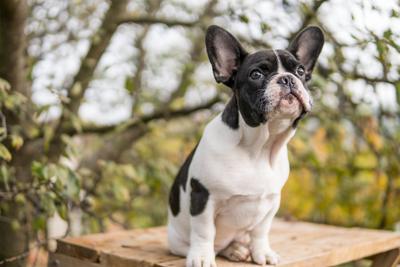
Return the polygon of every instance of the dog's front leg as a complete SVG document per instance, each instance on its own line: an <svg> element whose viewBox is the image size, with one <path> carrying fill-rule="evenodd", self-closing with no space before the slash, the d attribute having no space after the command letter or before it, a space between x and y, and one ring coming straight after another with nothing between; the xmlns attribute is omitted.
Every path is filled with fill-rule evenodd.
<svg viewBox="0 0 400 267"><path fill-rule="evenodd" d="M191 202L191 216L190 220L191 224L190 241L190 247L186 262L186 267L216 267L214 245L215 233L214 210L214 202L207 197L207 199L204 203L204 195L200 200L195 198L200 196L193 193L193 188L192 187ZM201 209L199 209L199 204L201 205Z"/></svg>
<svg viewBox="0 0 400 267"><path fill-rule="evenodd" d="M280 202L280 196L276 196L272 204L271 210L267 214L263 220L250 232L251 241L250 246L252 258L254 262L261 265L265 265L265 263L273 264L277 264L279 261L279 255L271 249L269 241L269 234L272 222L273 219L279 208Z"/></svg>

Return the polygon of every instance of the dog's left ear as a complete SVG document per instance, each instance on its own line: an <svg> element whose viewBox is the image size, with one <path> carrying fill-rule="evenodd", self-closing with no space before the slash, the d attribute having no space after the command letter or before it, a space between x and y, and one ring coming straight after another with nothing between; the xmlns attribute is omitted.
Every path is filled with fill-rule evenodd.
<svg viewBox="0 0 400 267"><path fill-rule="evenodd" d="M299 33L295 38L290 44L287 50L293 54L300 62L305 67L306 73L306 80L311 80L311 74L317 59L322 49L324 42L324 36L323 31L319 27L315 26L309 26Z"/></svg>

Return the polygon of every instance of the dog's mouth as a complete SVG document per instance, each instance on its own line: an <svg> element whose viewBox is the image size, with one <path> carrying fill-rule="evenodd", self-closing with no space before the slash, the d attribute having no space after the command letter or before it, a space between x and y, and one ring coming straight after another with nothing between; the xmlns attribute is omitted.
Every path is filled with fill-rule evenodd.
<svg viewBox="0 0 400 267"><path fill-rule="evenodd" d="M280 98L278 106L288 108L292 108L290 109L297 108L303 109L303 105L301 99L296 95L292 93L287 93Z"/></svg>
<svg viewBox="0 0 400 267"><path fill-rule="evenodd" d="M297 90L292 90L291 92L283 96L280 101L284 101L286 105L292 106L293 105L299 104L301 109L302 109L302 113L309 113L307 112L311 111L311 103L308 101L306 101L302 94Z"/></svg>
<svg viewBox="0 0 400 267"><path fill-rule="evenodd" d="M285 95L281 98L286 100L290 103L288 104L292 104L294 102L292 101L297 101L301 103L301 99L298 97L299 96L293 93L289 93Z"/></svg>

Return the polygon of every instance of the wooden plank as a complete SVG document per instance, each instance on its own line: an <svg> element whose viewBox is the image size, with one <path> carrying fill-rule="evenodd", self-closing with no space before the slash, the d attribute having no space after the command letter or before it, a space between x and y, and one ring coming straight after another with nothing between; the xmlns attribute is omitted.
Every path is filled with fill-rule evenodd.
<svg viewBox="0 0 400 267"><path fill-rule="evenodd" d="M280 242L276 244L272 241L272 245L282 257L282 262L279 266L294 266L298 267L313 266L332 266L363 258L370 255L377 253L377 251L385 251L395 247L400 247L400 236L392 233L383 232L371 230L349 229L342 228L334 229L320 229L316 227L317 232L315 236L310 235L305 237L299 236L295 242Z"/></svg>
<svg viewBox="0 0 400 267"><path fill-rule="evenodd" d="M120 247L116 247L112 249L103 252L100 257L102 261L104 261L106 266L119 266L123 267L128 266L133 266L144 267L157 266L161 262L176 260L177 256L171 255L167 249L167 243L165 229L160 229L160 231L154 231L148 237L141 239L139 243L137 239L133 239L125 240Z"/></svg>
<svg viewBox="0 0 400 267"><path fill-rule="evenodd" d="M272 246L281 256L282 262L276 266L295 267L312 267L331 266L359 259L400 247L400 235L392 232L353 228L346 228L301 222L287 222L276 219L272 225L271 240ZM166 236L166 229L161 227L112 233L99 234L61 240L58 243L57 253L63 254L108 266L129 267L151 267L156 266L161 267L184 266L185 260L170 254L167 249ZM244 267L257 266L251 263L233 263L217 257L217 263L219 267L244 266Z"/></svg>
<svg viewBox="0 0 400 267"><path fill-rule="evenodd" d="M100 263L96 263L85 260L83 260L73 257L61 254L55 253L49 253L48 267L103 267L106 265L101 265Z"/></svg>
<svg viewBox="0 0 400 267"><path fill-rule="evenodd" d="M377 255L374 257L372 267L395 267L400 261L400 248L397 248Z"/></svg>
<svg viewBox="0 0 400 267"><path fill-rule="evenodd" d="M99 260L99 251L93 247L89 247L82 244L82 245L74 243L70 243L66 240L58 240L57 243L57 253L80 259L86 259L92 262L98 262Z"/></svg>

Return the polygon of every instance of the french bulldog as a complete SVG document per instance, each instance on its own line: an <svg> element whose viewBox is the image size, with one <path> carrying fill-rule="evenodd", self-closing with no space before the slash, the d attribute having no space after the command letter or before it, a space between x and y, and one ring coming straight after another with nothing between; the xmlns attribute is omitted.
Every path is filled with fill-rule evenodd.
<svg viewBox="0 0 400 267"><path fill-rule="evenodd" d="M253 262L261 265L279 263L279 256L270 246L268 237L273 218L279 209L282 188L288 178L289 168L287 145L295 133L299 120L312 109L313 102L306 84L310 81L314 66L324 44L324 35L320 28L312 26L306 28L296 36L287 49L279 50L265 50L249 53L244 49L235 37L221 27L213 25L208 28L205 42L208 55L216 82L224 84L232 89L233 94L222 112L206 125L202 138L187 158L176 177L169 194L168 229L168 242L170 251L174 254L186 257L186 267L216 267L215 256L220 255L234 261L245 261L251 258Z"/></svg>

